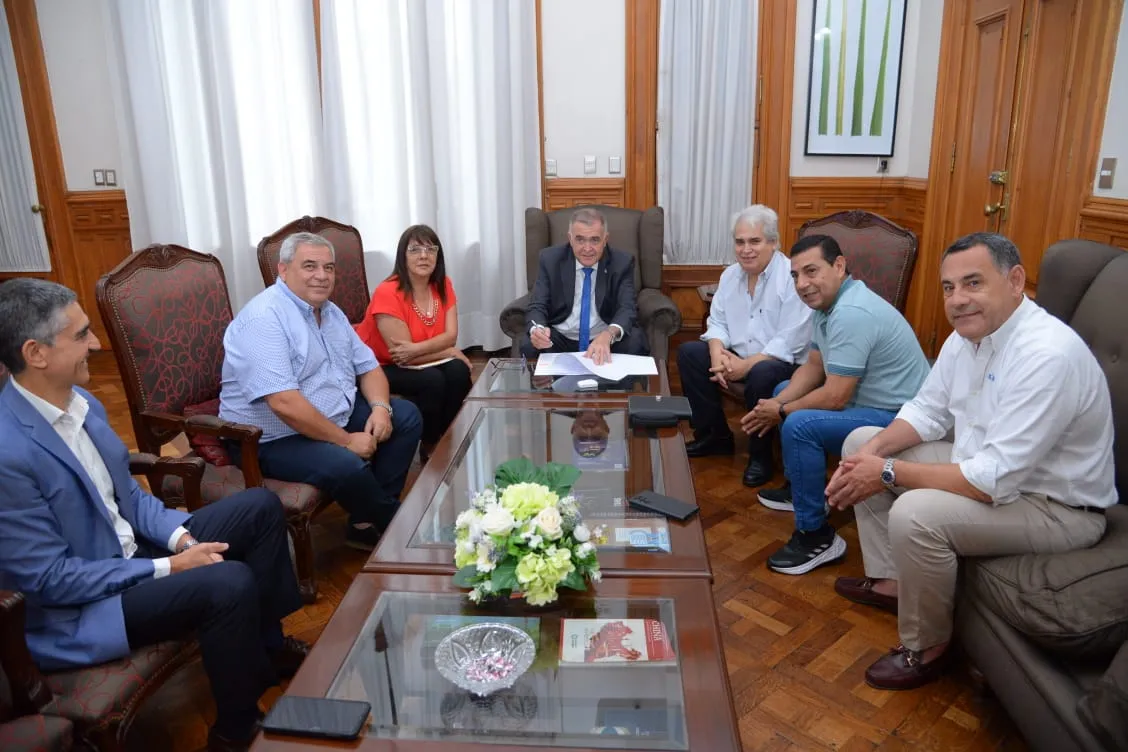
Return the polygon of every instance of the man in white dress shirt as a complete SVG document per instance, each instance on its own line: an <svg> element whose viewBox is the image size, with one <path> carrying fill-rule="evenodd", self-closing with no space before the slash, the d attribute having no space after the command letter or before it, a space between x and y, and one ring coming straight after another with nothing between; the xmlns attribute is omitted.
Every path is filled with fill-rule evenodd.
<svg viewBox="0 0 1128 752"><path fill-rule="evenodd" d="M520 347L526 358L533 359L541 352L584 352L598 365L609 361L612 353L647 355L649 350L644 333L637 325L635 274L636 259L629 253L608 246L609 233L605 216L599 210L588 207L576 210L570 219L568 243L547 248L540 252L538 273L526 312L527 330Z"/></svg>
<svg viewBox="0 0 1128 752"><path fill-rule="evenodd" d="M859 428L846 439L842 461L826 490L830 503L841 510L855 505L866 578L839 578L834 589L849 600L897 612L901 645L866 669L866 683L881 689L911 689L936 679L948 662L959 557L1061 552L1091 546L1105 533L1105 509L1118 501L1114 481L1112 412L1106 377L1086 344L1070 327L1024 296L1026 276L1017 247L1001 234L976 233L957 240L943 255L941 271L946 316L954 329L918 394L886 429ZM954 429L954 444L942 440Z"/></svg>
<svg viewBox="0 0 1128 752"><path fill-rule="evenodd" d="M751 411L761 399L770 399L777 385L788 379L805 358L811 337L811 309L797 295L788 258L779 250L778 215L764 205L753 205L734 215L732 229L736 262L724 269L711 305L707 329L698 341L683 343L678 349L677 360L684 393L690 401L695 440L686 445L690 457L734 454L734 436L725 419L720 389L730 382L742 382L746 409ZM772 450L774 431L761 436L755 433L749 436L749 455L743 478L744 485L755 488L768 482L773 475Z"/></svg>

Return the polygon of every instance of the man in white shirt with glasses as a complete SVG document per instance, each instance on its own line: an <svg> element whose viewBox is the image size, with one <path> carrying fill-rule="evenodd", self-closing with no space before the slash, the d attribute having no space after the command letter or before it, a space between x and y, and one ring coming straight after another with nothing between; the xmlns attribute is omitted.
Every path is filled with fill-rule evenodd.
<svg viewBox="0 0 1128 752"><path fill-rule="evenodd" d="M959 557L1061 552L1091 546L1105 534L1105 509L1118 501L1114 481L1112 412L1107 379L1087 345L1074 330L1024 296L1026 277L1017 247L1007 238L993 233L974 233L956 241L943 255L941 271L946 316L954 328L921 390L886 429L858 428L844 442L843 460L827 488L829 503L840 510L855 506L866 578L839 578L834 589L847 599L897 613L901 644L866 670L867 684L882 689L914 689L939 677L948 663ZM952 430L955 443L944 440Z"/></svg>
<svg viewBox="0 0 1128 752"><path fill-rule="evenodd" d="M686 445L689 456L730 455L735 452L735 440L724 416L721 391L729 382L742 383L746 410L753 409L761 399L770 399L777 385L789 379L799 364L804 362L811 336L812 309L799 298L792 278L790 261L779 249L778 217L775 211L763 205L753 205L734 215L732 229L736 262L723 271L710 310L707 330L698 341L683 343L678 349L677 360L684 393L691 403L694 440ZM772 447L775 431L749 435L749 455L743 478L744 486L757 487L769 482L773 474Z"/></svg>

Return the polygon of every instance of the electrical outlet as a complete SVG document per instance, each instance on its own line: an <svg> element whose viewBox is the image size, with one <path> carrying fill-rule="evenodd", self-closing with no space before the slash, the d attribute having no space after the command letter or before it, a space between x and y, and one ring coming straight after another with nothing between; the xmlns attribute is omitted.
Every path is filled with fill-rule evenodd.
<svg viewBox="0 0 1128 752"><path fill-rule="evenodd" d="M545 159L545 173L546 177L555 177L557 174L557 160L553 159Z"/></svg>
<svg viewBox="0 0 1128 752"><path fill-rule="evenodd" d="M107 169L105 172L105 184L108 186L117 186L116 174L116 170L111 169Z"/></svg>
<svg viewBox="0 0 1128 752"><path fill-rule="evenodd" d="M880 173L887 173L889 169L889 158L881 158L879 160L877 172Z"/></svg>
<svg viewBox="0 0 1128 752"><path fill-rule="evenodd" d="M610 157L609 160L608 172L613 175L617 175L621 173L622 169L621 165L622 161L621 157Z"/></svg>
<svg viewBox="0 0 1128 752"><path fill-rule="evenodd" d="M94 185L101 186L105 185L105 174L104 170L99 169L95 169L93 171L93 175Z"/></svg>
<svg viewBox="0 0 1128 752"><path fill-rule="evenodd" d="M596 156L584 156L584 174L596 174Z"/></svg>

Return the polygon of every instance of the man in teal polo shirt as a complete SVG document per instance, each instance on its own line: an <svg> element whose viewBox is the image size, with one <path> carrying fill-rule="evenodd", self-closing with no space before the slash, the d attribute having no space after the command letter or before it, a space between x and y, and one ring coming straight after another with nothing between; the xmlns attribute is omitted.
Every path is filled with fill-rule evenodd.
<svg viewBox="0 0 1128 752"><path fill-rule="evenodd" d="M760 491L759 500L767 508L795 512L796 530L789 542L768 559L769 569L796 576L844 557L847 545L827 521L825 498L827 453L840 453L845 438L856 428L863 426L887 427L903 404L914 398L930 368L910 325L892 305L848 274L845 258L833 237L818 235L802 238L791 249L791 273L801 300L814 310L812 341L808 359L778 391L773 399L761 400L741 421L746 434L761 434L782 423L781 438L787 483L782 488Z"/></svg>

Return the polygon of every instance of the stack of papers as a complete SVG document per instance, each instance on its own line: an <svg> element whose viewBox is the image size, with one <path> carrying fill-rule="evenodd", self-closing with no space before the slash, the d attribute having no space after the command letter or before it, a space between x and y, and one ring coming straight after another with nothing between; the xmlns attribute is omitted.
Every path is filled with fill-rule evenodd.
<svg viewBox="0 0 1128 752"><path fill-rule="evenodd" d="M630 376L658 375L657 366L653 357L622 354L612 354L609 362L602 365L597 365L582 353L543 353L538 356L534 376L582 376L591 374L607 380L618 381Z"/></svg>

